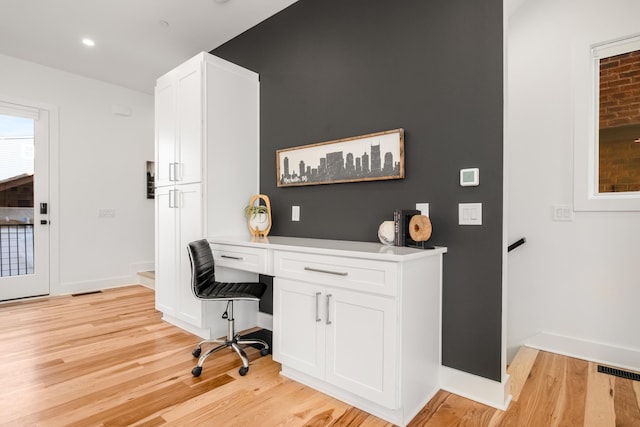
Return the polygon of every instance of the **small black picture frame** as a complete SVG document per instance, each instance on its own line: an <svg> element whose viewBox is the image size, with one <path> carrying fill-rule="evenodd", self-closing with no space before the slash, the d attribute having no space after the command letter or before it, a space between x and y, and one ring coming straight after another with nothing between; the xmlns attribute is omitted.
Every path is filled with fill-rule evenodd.
<svg viewBox="0 0 640 427"><path fill-rule="evenodd" d="M146 199L155 199L155 161L146 161Z"/></svg>

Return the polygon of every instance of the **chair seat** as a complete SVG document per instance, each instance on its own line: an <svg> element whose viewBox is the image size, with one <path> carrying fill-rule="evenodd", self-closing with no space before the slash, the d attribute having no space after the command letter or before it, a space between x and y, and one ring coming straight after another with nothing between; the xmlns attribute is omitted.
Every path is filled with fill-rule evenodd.
<svg viewBox="0 0 640 427"><path fill-rule="evenodd" d="M241 298L260 299L266 290L266 285L262 283L251 283L235 282L231 283L221 282L214 282L207 286L200 287L197 291L197 297L204 299L237 299Z"/></svg>

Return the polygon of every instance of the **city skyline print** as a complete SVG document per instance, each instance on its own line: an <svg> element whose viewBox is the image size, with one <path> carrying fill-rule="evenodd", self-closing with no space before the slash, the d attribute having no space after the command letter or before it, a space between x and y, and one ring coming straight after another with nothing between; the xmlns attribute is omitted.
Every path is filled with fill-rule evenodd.
<svg viewBox="0 0 640 427"><path fill-rule="evenodd" d="M277 172L277 186L281 187L326 184L365 181L400 179L404 179L404 129L392 130L301 146L277 150L276 154Z"/></svg>

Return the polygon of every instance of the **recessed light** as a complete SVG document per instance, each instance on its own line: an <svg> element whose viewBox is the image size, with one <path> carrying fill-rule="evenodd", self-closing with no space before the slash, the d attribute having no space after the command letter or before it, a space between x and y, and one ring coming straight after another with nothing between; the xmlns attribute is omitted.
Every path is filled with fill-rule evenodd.
<svg viewBox="0 0 640 427"><path fill-rule="evenodd" d="M87 38L83 38L82 41L83 44L90 47L95 46L95 42L91 39Z"/></svg>

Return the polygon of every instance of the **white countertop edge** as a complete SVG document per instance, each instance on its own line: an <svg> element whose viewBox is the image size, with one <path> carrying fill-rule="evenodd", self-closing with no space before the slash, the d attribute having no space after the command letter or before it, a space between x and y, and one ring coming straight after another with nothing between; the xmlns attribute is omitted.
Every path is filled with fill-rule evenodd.
<svg viewBox="0 0 640 427"><path fill-rule="evenodd" d="M258 238L242 236L212 236L207 239L212 244L221 244L278 250L343 256L360 257L359 254L367 258L394 261L405 261L447 253L447 248L438 246L433 249L420 249L405 247L383 245L382 243L339 240L277 236L269 236L265 238Z"/></svg>

